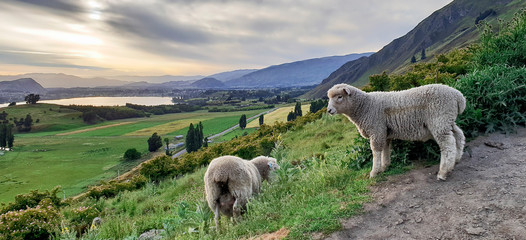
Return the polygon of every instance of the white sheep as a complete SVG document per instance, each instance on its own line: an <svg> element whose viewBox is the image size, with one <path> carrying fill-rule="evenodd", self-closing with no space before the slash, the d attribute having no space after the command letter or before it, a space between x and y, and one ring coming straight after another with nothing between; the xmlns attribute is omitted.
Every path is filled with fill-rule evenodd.
<svg viewBox="0 0 526 240"><path fill-rule="evenodd" d="M358 130L363 137L370 139L370 143L373 154L373 165L370 174L371 178L386 170L390 163L391 145L391 140L396 139L418 141L426 141L433 138L439 145L441 152L440 169L437 176L438 180L445 180L449 172L453 169L455 164L462 157L465 140L463 132L455 123L458 114L464 112L466 101L464 96L456 89L440 84L431 84L402 91L390 92L376 92L366 93L352 86L345 84L337 84L328 90L329 103L327 109L329 114L343 114L357 126Z"/></svg>
<svg viewBox="0 0 526 240"><path fill-rule="evenodd" d="M236 218L240 216L245 209L247 203L250 197L259 193L262 180L268 180L270 172L280 168L275 158L260 156L249 161L233 156L222 156L212 160L204 176L206 198L210 208L215 214L215 222L218 227L220 215L221 214Z"/></svg>

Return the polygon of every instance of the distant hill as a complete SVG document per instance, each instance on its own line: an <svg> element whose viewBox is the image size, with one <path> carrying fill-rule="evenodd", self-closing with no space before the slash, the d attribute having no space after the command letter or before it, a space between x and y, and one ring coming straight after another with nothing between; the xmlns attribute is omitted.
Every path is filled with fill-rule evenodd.
<svg viewBox="0 0 526 240"><path fill-rule="evenodd" d="M318 84L332 72L348 61L354 60L362 57L371 55L373 53L363 53L359 54L351 54L343 56L335 56L311 59L271 66L266 68L249 73L241 77L225 82L227 86L237 88L250 88L273 87L307 86Z"/></svg>
<svg viewBox="0 0 526 240"><path fill-rule="evenodd" d="M224 82L238 78L239 78L247 74L248 74L258 70L256 69L244 69L240 70L237 70L219 73L214 74L207 77L218 79L217 80Z"/></svg>
<svg viewBox="0 0 526 240"><path fill-rule="evenodd" d="M40 94L45 93L48 91L44 88L32 78L21 78L23 79L19 79L11 81L4 81L0 82L0 92L8 92L15 93L13 92L27 93L31 93Z"/></svg>
<svg viewBox="0 0 526 240"><path fill-rule="evenodd" d="M136 82L158 83L174 82L179 81L198 80L196 79L200 79L206 77L201 75L189 76L182 76L168 75L165 75L161 76L113 76L110 78L123 81Z"/></svg>
<svg viewBox="0 0 526 240"><path fill-rule="evenodd" d="M114 86L122 86L131 82L117 80L98 77L96 78L84 78L76 76L59 73L29 73L27 74L16 75L10 76L0 76L0 81L10 81L15 79L26 78L31 78L33 79L45 88L61 88L84 87Z"/></svg>
<svg viewBox="0 0 526 240"><path fill-rule="evenodd" d="M222 82L214 78L208 77L207 77L194 82L190 85L194 88L210 89L217 88L225 88L225 84Z"/></svg>
<svg viewBox="0 0 526 240"><path fill-rule="evenodd" d="M414 56L420 61L422 49L425 49L427 59L432 59L434 55L447 52L454 48L465 47L477 40L480 35L475 23L483 20L494 24L498 18L510 19L516 11L526 6L526 1L500 0L456 0L441 9L435 12L418 24L415 28L405 35L393 41L371 56L352 61L345 64L332 73L318 86L304 96L309 97L323 97L331 86L338 83L346 83L361 86L368 84L368 76L385 71L389 73L394 72L402 72L410 63L410 59Z"/></svg>

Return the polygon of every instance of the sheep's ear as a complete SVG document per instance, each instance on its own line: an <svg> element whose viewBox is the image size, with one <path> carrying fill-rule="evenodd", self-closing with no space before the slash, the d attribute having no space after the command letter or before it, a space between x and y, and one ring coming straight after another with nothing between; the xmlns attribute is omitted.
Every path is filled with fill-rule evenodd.
<svg viewBox="0 0 526 240"><path fill-rule="evenodd" d="M273 167L273 163L271 162L269 162L268 165L271 169Z"/></svg>
<svg viewBox="0 0 526 240"><path fill-rule="evenodd" d="M346 85L343 89L344 91L347 95L351 95L352 90L351 87L347 86Z"/></svg>

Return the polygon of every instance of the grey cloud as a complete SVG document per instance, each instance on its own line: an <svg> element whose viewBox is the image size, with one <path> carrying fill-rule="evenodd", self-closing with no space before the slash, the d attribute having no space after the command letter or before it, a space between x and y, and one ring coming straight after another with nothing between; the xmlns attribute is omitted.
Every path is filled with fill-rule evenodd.
<svg viewBox="0 0 526 240"><path fill-rule="evenodd" d="M64 11L69 12L84 12L83 7L78 4L82 2L81 1L77 1L69 0L71 1L63 0L18 0L16 1L10 1L13 2L20 2L30 4L39 7L47 8L51 9Z"/></svg>
<svg viewBox="0 0 526 240"><path fill-rule="evenodd" d="M78 65L65 63L63 59L67 59L72 57L55 54L44 54L22 51L0 51L0 62L8 64L15 64L33 66L46 67L69 68L79 69L96 70L107 70L107 68L92 66Z"/></svg>
<svg viewBox="0 0 526 240"><path fill-rule="evenodd" d="M113 5L106 11L110 11L110 15L106 21L107 24L112 27L114 31L125 34L129 34L146 39L150 40L152 44L156 44L156 41L166 41L193 45L198 44L210 43L213 37L208 33L199 29L195 26L187 25L174 21L171 21L168 17L161 14L144 8L138 5Z"/></svg>

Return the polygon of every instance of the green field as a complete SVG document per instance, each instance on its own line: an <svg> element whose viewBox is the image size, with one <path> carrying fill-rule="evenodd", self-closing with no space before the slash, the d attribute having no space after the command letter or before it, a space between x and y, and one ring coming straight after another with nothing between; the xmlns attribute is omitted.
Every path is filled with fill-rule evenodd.
<svg viewBox="0 0 526 240"><path fill-rule="evenodd" d="M59 105L37 104L4 108L8 114L8 118L25 116L29 111L34 120L40 118L40 123L35 125L36 132L15 135L15 144L13 152L6 152L0 159L0 203L13 201L15 195L28 192L35 189L44 190L61 185L66 197L75 195L85 190L86 186L95 184L102 180L107 180L137 165L142 160L130 163L122 160L123 153L130 148L134 148L143 153L142 161L153 157L147 150L147 140L153 132L158 132L162 138L168 137L173 141L174 135L185 135L190 122L194 123L203 122L205 135L218 133L236 124L243 113L250 117L266 109L243 112L209 113L205 111L160 115L153 115L148 118L137 118L103 122L95 125L88 125L82 122L79 112L62 108L58 113ZM94 130L90 130L109 125L116 125ZM67 125L64 129L58 128L61 124ZM164 154L161 148L156 154ZM175 125L167 128L168 124ZM44 123L48 127L41 127ZM78 130L85 130L77 133Z"/></svg>

